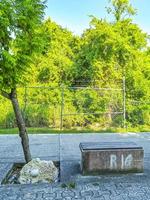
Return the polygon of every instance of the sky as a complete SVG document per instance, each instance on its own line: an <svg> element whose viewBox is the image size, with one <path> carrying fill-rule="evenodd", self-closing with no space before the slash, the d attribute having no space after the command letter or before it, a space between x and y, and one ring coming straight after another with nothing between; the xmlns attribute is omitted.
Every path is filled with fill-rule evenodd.
<svg viewBox="0 0 150 200"><path fill-rule="evenodd" d="M67 28L75 34L80 35L82 34L83 30L84 30L89 27L90 15L93 15L99 18L103 18L110 19L106 11L106 6L108 6L109 5L108 0L47 0L46 18L48 16L54 21L63 27ZM136 23L142 28L144 32L146 32L150 34L150 0L131 0L132 5L137 9L137 15L133 17L134 23Z"/></svg>

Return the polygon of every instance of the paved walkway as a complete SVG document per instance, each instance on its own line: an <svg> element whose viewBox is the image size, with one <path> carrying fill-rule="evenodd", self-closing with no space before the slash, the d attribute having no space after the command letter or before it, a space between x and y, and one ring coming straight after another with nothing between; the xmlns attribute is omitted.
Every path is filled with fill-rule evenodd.
<svg viewBox="0 0 150 200"><path fill-rule="evenodd" d="M61 200L72 200L76 199L83 200L134 200L150 200L150 134L146 133L141 134L92 134L60 135L31 135L30 138L31 149L33 157L39 157L42 159L46 159L59 160L60 158L61 164L61 183L50 185L45 184L31 185L0 186L0 200ZM102 176L96 177L82 177L80 173L80 169L79 165L80 161L80 157L79 142L87 142L89 141L133 141L140 145L144 147L145 155L145 164L145 169L143 174L117 175ZM13 162L24 162L19 136L0 136L0 180L9 169ZM77 186L73 189L69 188L62 188L62 182L75 182Z"/></svg>

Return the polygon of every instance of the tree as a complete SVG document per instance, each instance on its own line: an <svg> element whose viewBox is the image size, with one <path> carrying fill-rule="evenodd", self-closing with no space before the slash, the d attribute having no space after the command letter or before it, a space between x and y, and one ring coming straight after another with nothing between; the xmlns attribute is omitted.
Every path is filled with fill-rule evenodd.
<svg viewBox="0 0 150 200"><path fill-rule="evenodd" d="M37 72L37 79L36 81L45 85L47 84L51 84L51 86L59 86L62 84L69 85L71 81L71 76L73 63L74 53L74 49L76 45L74 44L74 40L76 40L76 37L72 35L72 33L65 28L63 28L59 25L58 25L49 18L43 24L40 30L46 42L45 49L39 58L39 55L36 60L35 67L36 65L35 69Z"/></svg>
<svg viewBox="0 0 150 200"><path fill-rule="evenodd" d="M32 57L36 52L40 51L40 44L42 41L37 28L41 25L44 13L45 1L41 0L0 0L0 30L1 28L0 35L0 94L11 101L15 115L19 132L21 139L23 149L26 162L29 162L31 159L31 155L29 145L29 140L25 124L19 104L17 96L17 86L25 83L28 70L32 61Z"/></svg>
<svg viewBox="0 0 150 200"><path fill-rule="evenodd" d="M112 13L115 17L116 21L119 21L124 19L128 16L131 16L136 14L136 10L134 9L130 3L130 0L109 0L111 4L111 6L107 8L108 13Z"/></svg>
<svg viewBox="0 0 150 200"><path fill-rule="evenodd" d="M86 85L95 85L101 87L109 87L118 88L119 86L117 80L122 80L123 76L126 76L126 87L128 95L129 100L133 98L138 101L145 101L149 88L150 81L148 76L146 76L150 64L148 56L148 35L144 33L137 25L133 23L131 18L126 16L132 15L135 13L133 7L129 4L129 0L111 0L112 6L111 11L116 19L112 22L111 22L93 17L90 24L90 28L85 31L81 38L81 44L79 52L76 57L76 61L75 65L76 71L75 76L75 80L80 80L85 81ZM110 106L110 102L107 107L111 107L111 110L115 110L115 106ZM119 101L121 108L121 101ZM115 105L115 102L112 103Z"/></svg>

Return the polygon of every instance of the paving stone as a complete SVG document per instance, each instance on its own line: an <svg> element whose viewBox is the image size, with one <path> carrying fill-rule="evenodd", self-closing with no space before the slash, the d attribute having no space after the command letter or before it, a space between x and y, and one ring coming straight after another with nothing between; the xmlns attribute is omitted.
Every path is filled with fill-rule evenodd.
<svg viewBox="0 0 150 200"><path fill-rule="evenodd" d="M62 192L61 196L65 198L66 197L67 198L68 197L72 198L76 196L74 191L66 190Z"/></svg>
<svg viewBox="0 0 150 200"><path fill-rule="evenodd" d="M56 192L49 192L51 193L46 192L45 194L44 192L42 196L44 200L45 199L53 198L53 199L57 197L57 196Z"/></svg>
<svg viewBox="0 0 150 200"><path fill-rule="evenodd" d="M62 164L61 169L66 182L66 184L68 180L68 186L71 181L76 183L75 189L63 188L61 186L63 182L63 179L61 183L56 183L51 185L47 184L25 185L10 185L0 186L0 200L150 200L150 148L149 146L150 134L145 133L143 134L134 134L136 135L127 134L123 135L119 134L95 134L61 135L61 147L59 153L58 142L58 135L46 135L30 136L30 142L33 155L42 159L56 159L60 158ZM115 141L133 141L143 147L145 151L145 163L144 161L145 168L144 173L140 175L133 174L121 175L114 175L94 177L85 177L81 176L80 171L79 165L80 161L80 157L79 142L99 141L110 141L108 140ZM23 157L22 150L19 143L20 141L18 136L0 136L0 178L4 177L4 172L8 172L14 161L16 162L23 161ZM37 154L40 152L40 155ZM13 148L15 144L15 148Z"/></svg>
<svg viewBox="0 0 150 200"><path fill-rule="evenodd" d="M86 198L82 197L74 198L76 197L72 198L72 200L86 200Z"/></svg>

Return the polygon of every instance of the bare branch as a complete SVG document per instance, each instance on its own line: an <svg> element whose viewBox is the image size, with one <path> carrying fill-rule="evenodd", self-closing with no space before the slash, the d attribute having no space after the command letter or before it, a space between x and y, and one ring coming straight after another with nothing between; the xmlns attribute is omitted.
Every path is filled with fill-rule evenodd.
<svg viewBox="0 0 150 200"><path fill-rule="evenodd" d="M8 99L10 99L10 95L6 92L2 90L0 90L0 94L4 97Z"/></svg>

